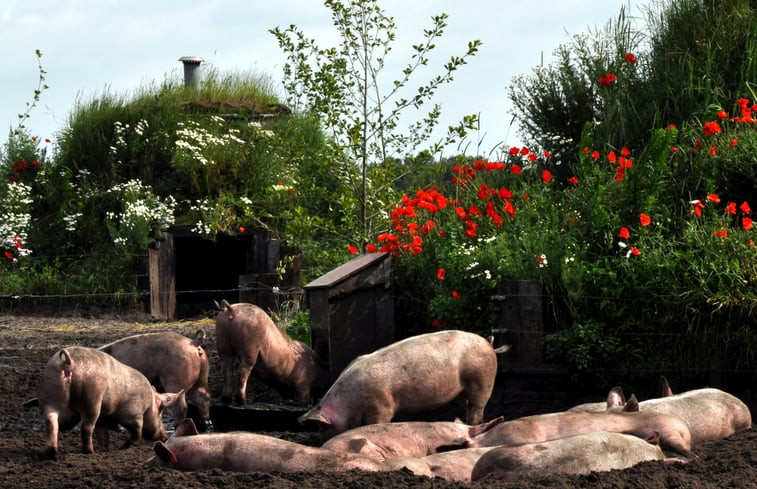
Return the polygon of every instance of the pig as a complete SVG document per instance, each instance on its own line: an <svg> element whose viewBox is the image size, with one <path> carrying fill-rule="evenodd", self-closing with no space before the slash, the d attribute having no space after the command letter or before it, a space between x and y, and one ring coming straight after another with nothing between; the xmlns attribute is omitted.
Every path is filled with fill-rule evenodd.
<svg viewBox="0 0 757 489"><path fill-rule="evenodd" d="M163 466L185 471L192 471L216 469L238 472L303 472L312 471L339 472L356 469L367 471L387 470L380 462L358 454L335 452L318 447L307 446L270 436L246 432L235 432L199 434L191 418L186 418L167 442L157 442L154 446L155 455L144 463L145 468Z"/></svg>
<svg viewBox="0 0 757 489"><path fill-rule="evenodd" d="M627 468L644 461L653 460L665 460L665 456L659 446L655 444L654 435L648 440L633 436L612 432L591 432L554 440L510 446L498 446L481 455L473 467L471 474L471 481L490 479L501 479L511 482L559 474L581 474Z"/></svg>
<svg viewBox="0 0 757 489"><path fill-rule="evenodd" d="M48 429L48 444L43 454L49 458L55 458L58 450L58 430L73 428L81 417L81 431L82 453L94 453L93 432L97 431L98 439L104 441L107 449L107 429L120 423L130 435L121 448L127 448L143 439L164 440L168 438L161 420L161 409L172 406L183 393L158 394L145 377L137 370L119 362L109 355L96 349L84 347L71 347L58 350L48 361L37 389L37 402Z"/></svg>
<svg viewBox="0 0 757 489"><path fill-rule="evenodd" d="M462 445L461 440L466 442L504 421L503 416L488 422L473 426L465 424L459 419L454 422L434 422L414 421L372 424L351 429L328 440L322 447L333 451L359 453L378 460L385 460L398 457L408 457L419 458L436 453L439 448L447 449L452 448L453 444Z"/></svg>
<svg viewBox="0 0 757 489"><path fill-rule="evenodd" d="M298 418L300 423L315 422L320 425L322 439L327 439L345 431L363 425L390 422L397 413L416 413L427 412L457 399L466 409L466 423L473 425L482 423L486 404L492 392L497 371L497 353L508 350L509 345L494 349L490 340L473 333L456 330L446 330L411 337L394 343L368 354L359 356L348 364L317 405Z"/></svg>
<svg viewBox="0 0 757 489"><path fill-rule="evenodd" d="M246 401L246 387L250 372L256 378L275 389L286 398L292 399L300 405L309 405L314 395L319 395L324 391L328 377L328 370L312 349L303 343L292 339L283 333L262 309L252 304L240 303L231 305L225 300L220 304L216 303L219 309L215 322L216 342L221 363L223 380L222 399L223 403L230 403L233 394L237 403L242 404ZM233 364L238 358L239 368L235 379Z"/></svg>
<svg viewBox="0 0 757 489"><path fill-rule="evenodd" d="M650 412L570 412L566 411L524 417L501 423L490 430L475 437L465 446L476 447L543 442L591 432L604 431L634 435L647 440L656 433L662 449L687 458L692 458L691 447L691 435L688 427L679 417L667 414Z"/></svg>
<svg viewBox="0 0 757 489"><path fill-rule="evenodd" d="M473 468L481 457L496 447L482 447L478 448L468 448L432 454L421 458L401 457L390 459L383 462L385 467L392 470L398 470L405 469L417 476L440 477L448 481L470 483Z"/></svg>
<svg viewBox="0 0 757 489"><path fill-rule="evenodd" d="M109 354L119 361L140 371L159 392L176 392L184 390L186 394L186 399L196 406L203 421L205 430L213 428L210 419L210 395L208 389L208 381L209 363L206 353L202 347L205 337L204 331L198 329L193 339L174 332L162 332L133 335L102 346L99 350ZM176 422L180 422L187 416L187 404L182 396L171 409Z"/></svg>
<svg viewBox="0 0 757 489"><path fill-rule="evenodd" d="M663 397L637 402L634 398L623 404L608 402L606 408L610 411L636 411L667 414L679 417L688 427L691 433L692 443L696 444L702 441L723 439L739 431L750 429L752 425L751 414L746 404L736 397L719 389L711 388L704 388L692 390L673 395L666 378L662 377L661 381L662 385Z"/></svg>

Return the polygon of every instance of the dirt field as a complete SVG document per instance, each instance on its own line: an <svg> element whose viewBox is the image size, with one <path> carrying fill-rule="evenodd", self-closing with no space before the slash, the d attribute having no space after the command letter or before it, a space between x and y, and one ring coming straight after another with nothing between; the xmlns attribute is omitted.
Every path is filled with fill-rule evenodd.
<svg viewBox="0 0 757 489"><path fill-rule="evenodd" d="M40 460L37 453L46 445L44 426L36 408L26 411L21 406L22 402L34 396L39 374L50 356L59 348L73 345L98 346L130 334L169 330L192 336L198 327L205 329L209 337L205 345L211 361L211 391L216 399L220 393L220 381L212 322L208 319L172 323L154 322L147 316L82 318L74 315L55 317L19 316L0 314L0 471L1 487L112 488L158 488L175 487L198 488L331 488L398 487L443 489L469 486L413 476L403 472L330 474L322 473L279 474L233 473L218 470L187 473L165 469L144 469L141 464L153 454L150 443L124 450L115 449L125 435L111 434L111 451L85 455L79 453L80 444L77 430L63 434L60 453L57 461ZM512 484L494 483L474 483L469 487L573 488L757 488L757 432L750 430L721 441L704 443L695 447L698 459L686 465L666 465L656 462L649 462L624 470L578 477L561 477ZM494 397L487 410L510 417L533 413ZM310 431L272 433L277 436L308 444L318 444L318 437ZM266 396L267 389L251 387L251 393ZM754 413L755 400L745 398ZM541 411L565 406L541 406Z"/></svg>

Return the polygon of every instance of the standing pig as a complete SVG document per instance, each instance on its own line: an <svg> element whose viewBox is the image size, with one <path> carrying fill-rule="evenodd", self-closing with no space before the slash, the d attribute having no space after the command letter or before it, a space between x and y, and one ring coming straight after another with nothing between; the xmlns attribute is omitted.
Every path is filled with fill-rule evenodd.
<svg viewBox="0 0 757 489"><path fill-rule="evenodd" d="M419 458L436 453L440 447L450 448L454 445L463 446L463 443L503 422L504 418L500 417L486 423L472 426L457 420L453 422L428 422L418 421L372 424L351 429L332 438L321 446L332 451L359 453L378 460L384 460L400 457L410 457Z"/></svg>
<svg viewBox="0 0 757 489"><path fill-rule="evenodd" d="M252 304L242 303L231 305L225 299L220 305L216 303L220 310L215 320L216 342L222 368L223 381L222 400L226 403L230 402L233 393L238 403L244 403L246 399L246 386L250 373L256 378L279 391L284 397L292 398L301 405L309 404L313 396L324 388L328 373L314 352L308 346L285 335L262 309ZM235 358L239 360L239 370L235 379L233 368Z"/></svg>
<svg viewBox="0 0 757 489"><path fill-rule="evenodd" d="M643 439L659 438L659 444L662 449L691 458L691 436L687 425L678 417L666 414L650 412L571 412L567 411L528 416L501 423L485 433L475 437L467 446L476 447L544 442L592 432L611 432L633 435Z"/></svg>
<svg viewBox="0 0 757 489"><path fill-rule="evenodd" d="M140 371L159 392L178 392L182 390L186 391L186 398L197 407L207 429L211 428L210 417L210 395L208 391L208 379L209 365L207 356L201 345L206 337L204 331L198 329L194 339L172 332L149 333L130 336L100 347L99 350L109 354L119 361ZM183 421L187 413L187 404L182 396L171 409L177 422Z"/></svg>
<svg viewBox="0 0 757 489"><path fill-rule="evenodd" d="M329 438L352 428L369 424L388 423L398 413L417 413L430 411L456 399L466 408L466 423L479 424L483 421L484 409L493 389L497 367L496 354L510 347L500 347L496 352L489 341L474 333L451 330L414 336L394 343L369 354L357 357L342 372L317 405L299 418L300 423L315 422L320 424L322 437Z"/></svg>
<svg viewBox="0 0 757 489"><path fill-rule="evenodd" d="M370 471L386 470L380 462L358 454L332 452L322 448L303 445L270 436L246 432L213 433L199 435L191 418L186 418L166 443L159 442L154 445L155 455L144 463L145 467L164 466L184 471L219 469L227 471L244 472L300 472L311 471L340 472L355 469Z"/></svg>
<svg viewBox="0 0 757 489"><path fill-rule="evenodd" d="M170 407L182 394L158 394L143 375L135 369L119 362L109 355L95 349L83 347L72 347L57 351L47 363L38 390L38 403L43 417L46 421L48 430L48 445L44 454L53 459L57 453L59 428L71 429L81 417L81 430L82 452L94 453L93 438L94 430L107 444L107 428L119 424L128 431L129 437L121 448L126 448L144 438L151 440L165 440L167 436L161 420L162 407Z"/></svg>
<svg viewBox="0 0 757 489"><path fill-rule="evenodd" d="M495 447L482 455L472 469L471 480L476 481L484 479L501 479L512 482L558 474L580 474L626 468L647 460L664 460L665 456L652 437L649 441L633 436L616 433L600 432L593 432L544 442Z"/></svg>

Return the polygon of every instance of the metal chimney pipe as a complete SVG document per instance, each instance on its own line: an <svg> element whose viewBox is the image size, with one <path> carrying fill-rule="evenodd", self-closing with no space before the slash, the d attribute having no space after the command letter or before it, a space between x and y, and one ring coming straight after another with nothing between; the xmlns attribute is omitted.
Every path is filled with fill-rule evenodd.
<svg viewBox="0 0 757 489"><path fill-rule="evenodd" d="M196 86L200 78L200 64L205 61L202 57L194 56L183 56L178 59L183 63L184 69L184 81L185 87Z"/></svg>

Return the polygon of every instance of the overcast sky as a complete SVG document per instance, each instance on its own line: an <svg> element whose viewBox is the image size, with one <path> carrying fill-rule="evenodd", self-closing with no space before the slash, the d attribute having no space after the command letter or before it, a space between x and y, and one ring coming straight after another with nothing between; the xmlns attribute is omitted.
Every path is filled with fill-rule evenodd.
<svg viewBox="0 0 757 489"><path fill-rule="evenodd" d="M294 24L325 47L337 45L329 12L320 0L182 0L3 0L0 6L0 80L0 142L5 143L8 131L32 99L38 78L36 50L41 50L48 87L26 125L37 136L54 139L55 132L62 128L77 100L91 100L105 90L124 95L146 84L184 76L179 56L200 56L220 72L255 71L269 75L279 91L285 59L269 29ZM386 14L393 16L397 25L396 39L387 70L394 78L409 60L410 46L422 41L422 30L429 27L432 14L448 13L448 28L437 44L431 74L437 74L450 56L463 54L468 41L479 38L483 43L478 54L456 73L454 82L440 90L436 101L442 104L442 127L455 124L465 114L480 114L484 149L500 143L518 145L517 136L511 126L506 88L515 74L528 73L543 59L548 62L554 49L574 34L601 27L617 16L622 5L630 15L640 17L651 0L417 0L387 0L380 2Z"/></svg>

